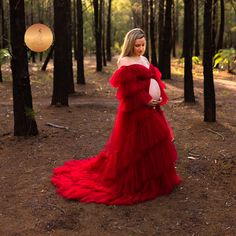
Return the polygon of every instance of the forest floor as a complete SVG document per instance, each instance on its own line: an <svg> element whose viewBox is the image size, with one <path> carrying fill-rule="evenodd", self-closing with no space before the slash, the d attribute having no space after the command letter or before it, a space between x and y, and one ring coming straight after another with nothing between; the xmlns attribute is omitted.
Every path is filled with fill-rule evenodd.
<svg viewBox="0 0 236 236"><path fill-rule="evenodd" d="M68 201L55 194L55 188L50 182L53 168L70 159L77 159L95 155L102 149L112 129L118 103L115 97L115 90L111 88L108 82L112 72L115 68L115 62L111 63L105 68L103 73L95 73L95 59L87 57L85 63L85 70L87 85L75 85L76 93L70 97L70 107L56 107L50 106L52 91L52 65L50 64L47 72L40 72L40 64L30 64L30 71L34 108L39 131L39 136L27 138L13 136L12 84L9 65L3 65L4 82L0 84L0 180L0 235L9 236L60 235L123 236L142 235L149 236L153 235L160 236L176 235L230 236L236 235L236 117L236 76L222 71L214 71L217 111L217 123L208 123L203 121L203 81L202 66L194 65L194 79L195 93L197 101L195 105L188 105L183 102L183 65L176 60L172 62L172 80L165 81L170 101L163 109L175 133L175 142L179 157L177 164L177 171L182 179L182 183L170 195L157 198L153 200L131 206L108 206L101 204L87 204L76 201ZM65 128L56 128L48 125L49 122Z"/></svg>

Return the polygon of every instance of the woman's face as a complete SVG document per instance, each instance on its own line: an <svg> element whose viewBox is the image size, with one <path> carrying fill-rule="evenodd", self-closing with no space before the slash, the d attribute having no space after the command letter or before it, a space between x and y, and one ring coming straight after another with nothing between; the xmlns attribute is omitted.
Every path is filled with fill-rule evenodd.
<svg viewBox="0 0 236 236"><path fill-rule="evenodd" d="M145 47L146 41L144 37L143 38L137 39L135 40L133 52L134 55L132 56L140 56L144 54Z"/></svg>

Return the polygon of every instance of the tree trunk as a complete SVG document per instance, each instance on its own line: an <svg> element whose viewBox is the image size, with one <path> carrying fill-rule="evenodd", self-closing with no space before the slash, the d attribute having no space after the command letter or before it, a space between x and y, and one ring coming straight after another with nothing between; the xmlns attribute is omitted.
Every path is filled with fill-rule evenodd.
<svg viewBox="0 0 236 236"><path fill-rule="evenodd" d="M31 17L30 22L31 26L34 22L34 20L33 9L34 9L33 4L33 0L31 0L30 11L30 19ZM36 53L35 52L31 50L30 52L30 56L32 59L32 63L36 63L36 56L35 58Z"/></svg>
<svg viewBox="0 0 236 236"><path fill-rule="evenodd" d="M27 51L24 42L25 24L24 1L22 0L10 0L10 21L11 41L12 55L11 64L13 83L13 99L14 121L14 136L24 136L37 135L38 133L37 125L34 116L32 101L31 89L30 85L28 68Z"/></svg>
<svg viewBox="0 0 236 236"><path fill-rule="evenodd" d="M0 12L1 26L0 37L3 37L4 31L4 11L3 4L3 0L0 0ZM0 62L0 82L3 82L2 76L1 65L2 67L1 62L0 60ZM4 48L3 47L3 40L0 40L0 49Z"/></svg>
<svg viewBox="0 0 236 236"><path fill-rule="evenodd" d="M108 3L108 8L107 23L107 30L106 45L107 57L107 61L111 61L112 56L111 55L111 8L112 0L109 0Z"/></svg>
<svg viewBox="0 0 236 236"><path fill-rule="evenodd" d="M104 0L100 0L100 25L102 37L102 49L103 65L105 66L107 65L106 58L105 42L105 7Z"/></svg>
<svg viewBox="0 0 236 236"><path fill-rule="evenodd" d="M73 59L72 50L72 23L71 6L71 1L69 0L68 2L68 6L67 25L67 29L68 33L67 34L68 38L67 43L68 43L67 56L68 56L66 60L68 63L68 68L69 76L68 74L69 84L68 93L71 94L75 93L74 85L73 72L73 66L72 57Z"/></svg>
<svg viewBox="0 0 236 236"><path fill-rule="evenodd" d="M203 57L204 77L204 121L207 121L212 122L216 121L216 113L215 94L213 77L212 58L212 36L213 35L208 32L212 32L212 0L205 0L204 7L204 53Z"/></svg>
<svg viewBox="0 0 236 236"><path fill-rule="evenodd" d="M49 61L52 57L54 49L54 45L52 45L48 54L43 65L41 69L42 71L46 71L47 66Z"/></svg>
<svg viewBox="0 0 236 236"><path fill-rule="evenodd" d="M136 28L141 27L141 20L142 22L141 15L140 7L139 3L135 2L132 6L133 22L133 27Z"/></svg>
<svg viewBox="0 0 236 236"><path fill-rule="evenodd" d="M198 56L196 57L200 56L199 41L199 0L196 0L196 15L195 26L196 24L195 29L196 27L195 32L195 56Z"/></svg>
<svg viewBox="0 0 236 236"><path fill-rule="evenodd" d="M213 3L213 11L212 26L212 42L213 44L212 43L213 56L216 52L216 43L217 27L217 10L218 10L217 6L218 0L214 0Z"/></svg>
<svg viewBox="0 0 236 236"><path fill-rule="evenodd" d="M2 36L0 43L0 48L6 48L8 47L7 34L7 30L4 14L4 4L3 0L0 0L0 12L1 18L0 16L1 22L1 29L2 27L1 34L1 38Z"/></svg>
<svg viewBox="0 0 236 236"><path fill-rule="evenodd" d="M43 52L40 52L39 55L39 61L42 62L43 58Z"/></svg>
<svg viewBox="0 0 236 236"><path fill-rule="evenodd" d="M149 24L149 10L148 1L144 0L142 0L142 29L143 29L145 33L146 43L146 50L144 54L145 57L149 59L149 26L148 28Z"/></svg>
<svg viewBox="0 0 236 236"><path fill-rule="evenodd" d="M163 64L160 65L160 69L162 73L162 79L171 79L171 47L172 43L171 36L171 15L172 1L174 0L167 0L166 3L165 20L164 31L163 50L163 61L162 59Z"/></svg>
<svg viewBox="0 0 236 236"><path fill-rule="evenodd" d="M150 0L150 32L151 48L151 61L154 66L157 66L157 60L156 51L155 38L155 34L154 30L155 26L154 19L154 15L153 4L153 0Z"/></svg>
<svg viewBox="0 0 236 236"><path fill-rule="evenodd" d="M85 84L84 69L84 63L83 42L83 17L82 2L81 0L77 0L77 25L78 39L77 46L78 44L77 51L77 84Z"/></svg>
<svg viewBox="0 0 236 236"><path fill-rule="evenodd" d="M1 67L2 66L0 62L0 82L3 82L2 74Z"/></svg>
<svg viewBox="0 0 236 236"><path fill-rule="evenodd" d="M102 38L100 25L100 21L99 17L100 15L101 7L99 3L99 0L93 0L94 10L94 18L95 28L94 26L95 31L96 49L96 71L102 71Z"/></svg>
<svg viewBox="0 0 236 236"><path fill-rule="evenodd" d="M193 103L195 102L194 89L193 83L192 66L193 44L194 34L194 0L185 0L184 3L184 44L185 50L184 48L185 54L184 75L184 101L187 102Z"/></svg>
<svg viewBox="0 0 236 236"><path fill-rule="evenodd" d="M53 27L54 16L51 14L50 13L51 12L52 12L54 7L53 6L53 1L50 1L48 2L49 4L49 24L52 29Z"/></svg>
<svg viewBox="0 0 236 236"><path fill-rule="evenodd" d="M68 28L69 14L68 12L69 8L70 0L54 0L54 33L55 37L54 44L55 45L54 52L54 64L53 93L52 100L51 104L59 106L68 106L68 95L70 80L69 78L70 74L70 69L68 61L68 54L69 56L68 47L68 38L69 40L68 32L69 34Z"/></svg>
<svg viewBox="0 0 236 236"><path fill-rule="evenodd" d="M220 19L220 23L219 36L217 46L217 51L223 48L223 41L224 33L225 17L224 1L225 0L220 0L221 15Z"/></svg>
<svg viewBox="0 0 236 236"><path fill-rule="evenodd" d="M3 37L4 31L4 11L3 4L3 0L0 0L0 12L1 26L0 37ZM2 76L1 65L2 67L1 62L0 60L0 62L0 82L3 82ZM4 48L3 47L3 40L0 40L0 49Z"/></svg>
<svg viewBox="0 0 236 236"><path fill-rule="evenodd" d="M41 11L41 1L38 1L37 8L38 6L38 22L40 23L44 23L42 22Z"/></svg>
<svg viewBox="0 0 236 236"><path fill-rule="evenodd" d="M175 59L176 57L176 30L177 32L176 24L176 20L175 22L176 16L176 9L175 11L176 6L173 0L172 17L172 54Z"/></svg>
<svg viewBox="0 0 236 236"><path fill-rule="evenodd" d="M179 0L176 0L175 10L176 8L175 15L175 21L176 31L175 31L176 33L175 38L177 47L178 45L179 47L179 13L180 15L179 10Z"/></svg>
<svg viewBox="0 0 236 236"><path fill-rule="evenodd" d="M1 21L0 36L1 37L0 44L0 49L3 48L3 42L2 38L4 33L4 13L3 0L0 0L0 17Z"/></svg>
<svg viewBox="0 0 236 236"><path fill-rule="evenodd" d="M73 0L73 41L74 45L73 43L74 49L74 58L76 61L78 57L77 52L78 51L77 48L78 47L77 44L77 24L76 11L77 7L76 0Z"/></svg>
<svg viewBox="0 0 236 236"><path fill-rule="evenodd" d="M159 70L161 66L162 68L163 62L163 49L164 33L164 0L160 0L159 3L159 10L158 23L159 21L158 28L158 37L159 35L158 42L158 58Z"/></svg>

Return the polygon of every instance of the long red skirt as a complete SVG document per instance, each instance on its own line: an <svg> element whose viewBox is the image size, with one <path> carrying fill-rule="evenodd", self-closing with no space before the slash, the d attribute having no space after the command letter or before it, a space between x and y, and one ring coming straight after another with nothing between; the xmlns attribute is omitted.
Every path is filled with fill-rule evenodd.
<svg viewBox="0 0 236 236"><path fill-rule="evenodd" d="M177 153L174 145L172 141L173 137L168 124L161 109L156 110L147 108L143 110L125 114L127 113L118 112L112 133L108 141L102 151L96 156L80 160L70 160L60 167L55 168L53 174L51 181L57 188L57 193L67 199L76 199L82 202L90 202L103 203L109 205L129 205L156 198L158 196L171 193L174 187L180 183L180 179L175 170L175 163L177 159Z"/></svg>

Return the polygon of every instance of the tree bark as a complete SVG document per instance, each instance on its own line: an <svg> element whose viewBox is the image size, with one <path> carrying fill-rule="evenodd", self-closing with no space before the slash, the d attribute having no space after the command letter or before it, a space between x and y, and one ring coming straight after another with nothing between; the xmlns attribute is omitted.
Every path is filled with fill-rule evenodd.
<svg viewBox="0 0 236 236"><path fill-rule="evenodd" d="M69 75L70 77L70 65L68 61L68 54L69 56L68 47L68 38L69 40L68 32L69 34L68 28L69 14L68 12L69 8L70 0L54 0L54 32L55 36L54 45L55 46L54 51L54 64L53 93L52 100L51 104L59 106L68 106L68 95L70 80Z"/></svg>
<svg viewBox="0 0 236 236"><path fill-rule="evenodd" d="M94 13L95 27L94 26L95 31L96 49L96 71L102 71L103 66L102 65L102 38L100 24L100 15L101 7L99 3L99 0L93 0L94 9Z"/></svg>
<svg viewBox="0 0 236 236"><path fill-rule="evenodd" d="M104 0L100 0L100 25L102 37L102 54L103 62L103 66L106 66L107 64L106 59L106 55L105 38L105 7Z"/></svg>
<svg viewBox="0 0 236 236"><path fill-rule="evenodd" d="M77 46L78 44L77 51L77 84L85 84L84 67L84 60L83 43L83 15L82 2L81 0L77 0L77 25L78 39Z"/></svg>
<svg viewBox="0 0 236 236"><path fill-rule="evenodd" d="M184 75L184 101L189 103L193 103L195 102L194 89L193 83L192 66L193 46L194 34L194 0L184 0L184 44L185 50L184 48L185 54Z"/></svg>
<svg viewBox="0 0 236 236"><path fill-rule="evenodd" d="M175 14L175 18L176 32L175 38L176 42L176 45L179 46L179 0L176 0L175 10L176 8Z"/></svg>
<svg viewBox="0 0 236 236"><path fill-rule="evenodd" d="M72 23L71 6L71 1L69 0L68 3L67 24L67 37L68 35L67 44L68 42L67 56L68 68L69 76L68 74L69 84L68 93L71 94L75 93L74 85L73 72L73 66L72 57L73 59L72 50Z"/></svg>
<svg viewBox="0 0 236 236"><path fill-rule="evenodd" d="M0 0L0 18L2 22L1 23L1 27L0 36L3 37L4 29L3 31L4 25L4 13L3 4L3 0ZM3 82L2 76L1 65L1 61L0 63L0 82ZM1 39L0 41L0 49L4 48L3 47L3 43Z"/></svg>
<svg viewBox="0 0 236 236"><path fill-rule="evenodd" d="M161 66L162 68L163 60L163 51L164 35L164 0L160 0L159 3L159 10L158 23L159 21L158 26L158 37L159 35L158 42L158 58L159 70Z"/></svg>
<svg viewBox="0 0 236 236"><path fill-rule="evenodd" d="M37 135L38 133L37 125L34 116L30 83L29 76L28 68L27 51L24 45L25 22L24 1L22 0L10 0L10 22L11 40L12 56L11 60L11 64L13 83L13 99L14 121L14 136L24 136Z"/></svg>
<svg viewBox="0 0 236 236"><path fill-rule="evenodd" d="M52 57L54 49L54 45L52 45L48 54L43 65L41 69L42 71L46 71L47 66L49 61Z"/></svg>
<svg viewBox="0 0 236 236"><path fill-rule="evenodd" d="M157 58L156 53L155 34L154 30L155 28L154 15L153 4L153 0L150 0L150 32L151 48L151 63L155 66L157 66Z"/></svg>
<svg viewBox="0 0 236 236"><path fill-rule="evenodd" d="M196 0L196 8L195 27L196 28L195 31L195 56L198 56L196 57L200 56L199 41L199 0Z"/></svg>
<svg viewBox="0 0 236 236"><path fill-rule="evenodd" d="M224 33L225 17L224 1L225 0L220 0L221 15L220 19L220 23L219 36L217 46L217 51L223 48L223 41Z"/></svg>
<svg viewBox="0 0 236 236"><path fill-rule="evenodd" d="M76 61L78 57L77 53L78 49L77 50L78 45L77 36L77 21L76 14L77 10L76 12L77 7L76 0L73 0L73 38L74 54L74 58Z"/></svg>
<svg viewBox="0 0 236 236"><path fill-rule="evenodd" d="M1 62L0 64L0 80L1 84L3 81L1 68Z"/></svg>
<svg viewBox="0 0 236 236"><path fill-rule="evenodd" d="M175 8L177 7L174 2L173 0L172 17L172 54L175 59L176 57L176 30L177 32L176 23L176 12Z"/></svg>
<svg viewBox="0 0 236 236"><path fill-rule="evenodd" d="M149 8L148 1L144 0L142 0L142 29L143 29L145 33L146 43L146 49L144 55L145 57L149 59L149 26L148 28L149 24Z"/></svg>
<svg viewBox="0 0 236 236"><path fill-rule="evenodd" d="M139 3L135 2L132 6L133 22L133 27L136 28L141 27L141 21L142 23L141 14L140 7Z"/></svg>
<svg viewBox="0 0 236 236"><path fill-rule="evenodd" d="M48 3L49 3L49 24L52 28L53 26L54 17L51 13L50 15L50 12L52 12L54 7L53 6L53 1L49 1Z"/></svg>
<svg viewBox="0 0 236 236"><path fill-rule="evenodd" d="M212 57L212 36L213 35L208 32L212 32L212 0L205 0L204 7L204 52L203 56L204 78L204 121L207 121L212 122L216 121L216 113L215 94L214 83L213 78Z"/></svg>
<svg viewBox="0 0 236 236"><path fill-rule="evenodd" d="M174 0L166 0L165 22L164 27L164 32L163 49L163 58L162 62L164 62L160 64L160 69L162 73L162 80L171 79L171 47L172 43L171 36L171 15L172 1Z"/></svg>
<svg viewBox="0 0 236 236"><path fill-rule="evenodd" d="M108 3L108 8L107 23L107 30L106 45L107 57L107 61L111 61L112 56L111 55L111 8L112 0L109 0Z"/></svg>
<svg viewBox="0 0 236 236"><path fill-rule="evenodd" d="M33 4L33 0L31 0L30 11L30 24L32 25L34 22L33 8L34 8ZM35 58L36 54L35 52L31 50L30 53L30 58L32 58L32 63L36 63L36 56Z"/></svg>
<svg viewBox="0 0 236 236"><path fill-rule="evenodd" d="M1 33L2 38L0 42L0 48L6 48L8 47L7 34L7 30L4 14L4 4L3 0L0 0L0 10L1 28L2 28Z"/></svg>
<svg viewBox="0 0 236 236"><path fill-rule="evenodd" d="M4 13L3 0L0 0L0 13L1 25L0 36L3 37L4 31ZM0 49L3 48L3 40L1 37L0 44Z"/></svg>
<svg viewBox="0 0 236 236"><path fill-rule="evenodd" d="M38 1L37 8L38 6L38 22L40 23L44 23L42 22L41 11L41 1Z"/></svg>
<svg viewBox="0 0 236 236"><path fill-rule="evenodd" d="M213 11L212 26L212 45L213 55L215 54L217 46L216 48L216 43L217 27L217 12L218 14L217 10L218 10L217 6L218 0L214 0L213 3Z"/></svg>

